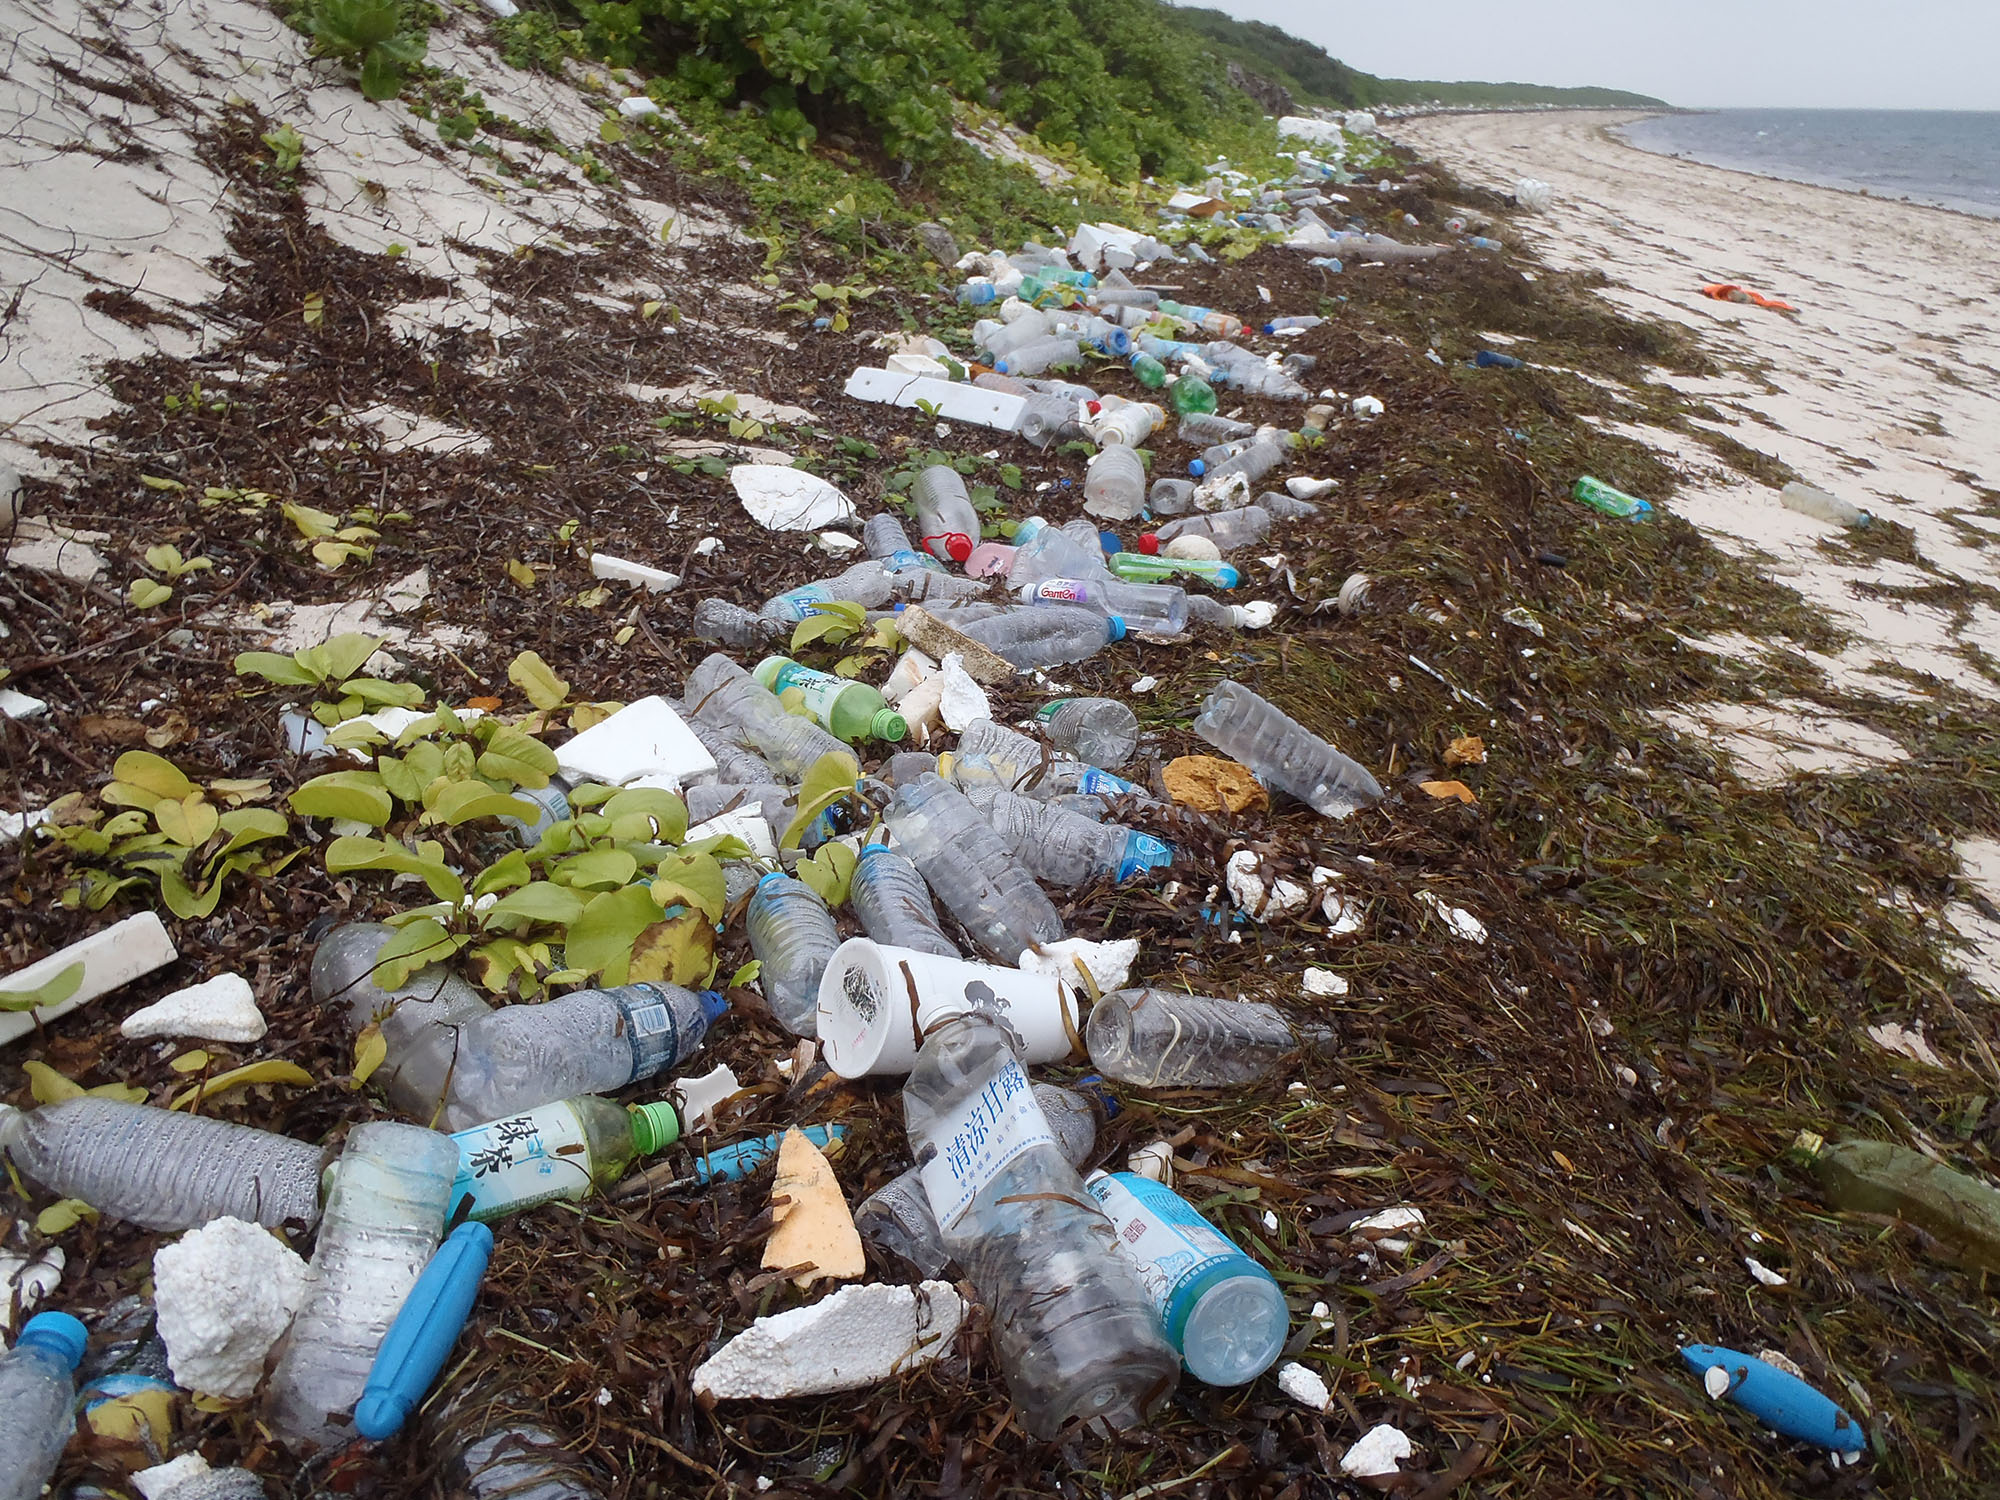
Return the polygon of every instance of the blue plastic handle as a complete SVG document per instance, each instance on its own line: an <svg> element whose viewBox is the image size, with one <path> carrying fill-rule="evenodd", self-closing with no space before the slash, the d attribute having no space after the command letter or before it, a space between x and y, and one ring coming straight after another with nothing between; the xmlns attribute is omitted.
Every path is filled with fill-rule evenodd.
<svg viewBox="0 0 2000 1500"><path fill-rule="evenodd" d="M449 1235L418 1278L380 1347L355 1413L356 1428L365 1438L381 1442L398 1432L437 1378L470 1312L493 1249L493 1234L484 1223L466 1222Z"/></svg>
<svg viewBox="0 0 2000 1500"><path fill-rule="evenodd" d="M707 1154L695 1161L694 1176L697 1183L704 1184L719 1180L739 1181L776 1155L783 1138L781 1133L748 1140ZM846 1127L837 1125L804 1127L802 1133L816 1146L823 1148L845 1138Z"/></svg>
<svg viewBox="0 0 2000 1500"><path fill-rule="evenodd" d="M1699 1375L1717 1366L1726 1370L1731 1384L1724 1394L1758 1420L1783 1435L1843 1454L1864 1450L1868 1441L1859 1423L1825 1395L1802 1380L1754 1356L1714 1345L1687 1345L1680 1351L1687 1365Z"/></svg>

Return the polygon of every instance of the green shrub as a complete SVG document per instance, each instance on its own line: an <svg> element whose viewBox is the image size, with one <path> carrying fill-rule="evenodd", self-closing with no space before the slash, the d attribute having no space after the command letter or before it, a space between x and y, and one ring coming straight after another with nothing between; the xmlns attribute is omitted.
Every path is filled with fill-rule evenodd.
<svg viewBox="0 0 2000 1500"><path fill-rule="evenodd" d="M396 0L309 0L299 23L315 40L315 50L356 66L363 95L374 100L392 99L400 93L408 69L421 61L427 49L428 19Z"/></svg>

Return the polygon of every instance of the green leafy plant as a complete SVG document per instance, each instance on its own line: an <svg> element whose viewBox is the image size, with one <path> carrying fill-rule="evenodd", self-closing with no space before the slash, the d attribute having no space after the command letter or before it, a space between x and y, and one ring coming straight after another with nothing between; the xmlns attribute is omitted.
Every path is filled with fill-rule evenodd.
<svg viewBox="0 0 2000 1500"><path fill-rule="evenodd" d="M716 420L724 422L732 438L754 443L766 436L767 427L763 421L741 415L739 397L732 392L718 397L700 397L697 404L702 413Z"/></svg>
<svg viewBox="0 0 2000 1500"><path fill-rule="evenodd" d="M304 139L288 122L260 135L260 140L272 153L274 170L281 176L289 177L297 172L302 163L306 144Z"/></svg>
<svg viewBox="0 0 2000 1500"><path fill-rule="evenodd" d="M851 302L865 300L880 289L868 286L836 285L820 282L814 284L804 297L778 304L778 311L795 311L807 317L819 316L822 302L832 307L829 326L832 332L846 332L850 325L849 307ZM852 212L852 195L847 200Z"/></svg>
<svg viewBox="0 0 2000 1500"><path fill-rule="evenodd" d="M368 99L381 101L397 97L410 68L421 62L427 49L427 35L415 23L416 10L394 0L309 0L302 27L315 39L315 50L356 67L360 88Z"/></svg>
<svg viewBox="0 0 2000 1500"><path fill-rule="evenodd" d="M0 989L0 1012L20 1012L58 1005L77 992L85 977L85 966L81 961L68 965L41 986L26 989L14 988Z"/></svg>
<svg viewBox="0 0 2000 1500"><path fill-rule="evenodd" d="M309 687L327 696L312 705L311 713L320 723L331 726L379 708L395 707L414 708L425 702L422 687L359 674L361 668L384 643L384 637L347 633L288 655L260 650L238 654L232 668L240 676L256 676L276 685Z"/></svg>
<svg viewBox="0 0 2000 1500"><path fill-rule="evenodd" d="M791 849L799 847L805 833L827 810L855 796L859 765L851 755L829 751L809 768L797 795L797 814L780 839L780 848Z"/></svg>
<svg viewBox="0 0 2000 1500"><path fill-rule="evenodd" d="M281 512L308 544L315 561L329 572L336 571L349 559L358 559L365 564L373 559L374 549L371 544L381 536L377 530L302 504L288 501L282 504Z"/></svg>

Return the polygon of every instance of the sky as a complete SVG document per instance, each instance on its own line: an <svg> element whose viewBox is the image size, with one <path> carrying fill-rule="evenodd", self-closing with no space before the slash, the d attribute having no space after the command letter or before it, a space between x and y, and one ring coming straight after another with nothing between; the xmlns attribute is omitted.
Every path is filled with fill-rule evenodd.
<svg viewBox="0 0 2000 1500"><path fill-rule="evenodd" d="M1627 89L1693 107L1863 108L2000 110L2000 0L1560 0L1418 0L1413 4L1319 0L1199 0L1241 18L1265 21L1312 41L1349 65L1378 76L1602 86Z"/></svg>

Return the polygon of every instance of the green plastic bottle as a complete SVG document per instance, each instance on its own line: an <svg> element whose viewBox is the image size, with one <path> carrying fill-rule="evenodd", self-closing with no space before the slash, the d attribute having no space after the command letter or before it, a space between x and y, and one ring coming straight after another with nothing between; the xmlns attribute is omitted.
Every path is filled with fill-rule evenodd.
<svg viewBox="0 0 2000 1500"><path fill-rule="evenodd" d="M868 738L894 744L907 737L907 721L888 707L880 692L871 686L805 667L783 656L771 656L760 663L753 674L757 681L776 695L796 686L802 693L807 710L822 727L851 744Z"/></svg>
<svg viewBox="0 0 2000 1500"><path fill-rule="evenodd" d="M1801 1132L1794 1146L1820 1180L1828 1202L1837 1209L1894 1216L1914 1223L1944 1244L1969 1268L2000 1272L2000 1191L1985 1181L1950 1168L1913 1149L1882 1141L1852 1140L1829 1145L1813 1132Z"/></svg>
<svg viewBox="0 0 2000 1500"><path fill-rule="evenodd" d="M598 1096L584 1095L552 1103L453 1133L459 1152L459 1167L450 1198L453 1217L469 1199L469 1218L487 1222L554 1200L579 1200L618 1181L636 1158L666 1149L680 1137L680 1121L672 1103L658 1102L629 1108Z"/></svg>
<svg viewBox="0 0 2000 1500"><path fill-rule="evenodd" d="M1170 393L1172 403L1177 413L1182 415L1214 413L1217 409L1217 399L1213 388L1202 378L1191 373L1182 375L1174 384Z"/></svg>
<svg viewBox="0 0 2000 1500"><path fill-rule="evenodd" d="M1158 389L1165 385L1169 373L1164 364L1152 355L1141 352L1133 355L1130 361L1131 369L1142 385L1149 389Z"/></svg>
<svg viewBox="0 0 2000 1500"><path fill-rule="evenodd" d="M1608 516L1624 519L1638 519L1651 513L1653 507L1645 500L1625 493L1589 475L1578 477L1571 494L1575 500Z"/></svg>

